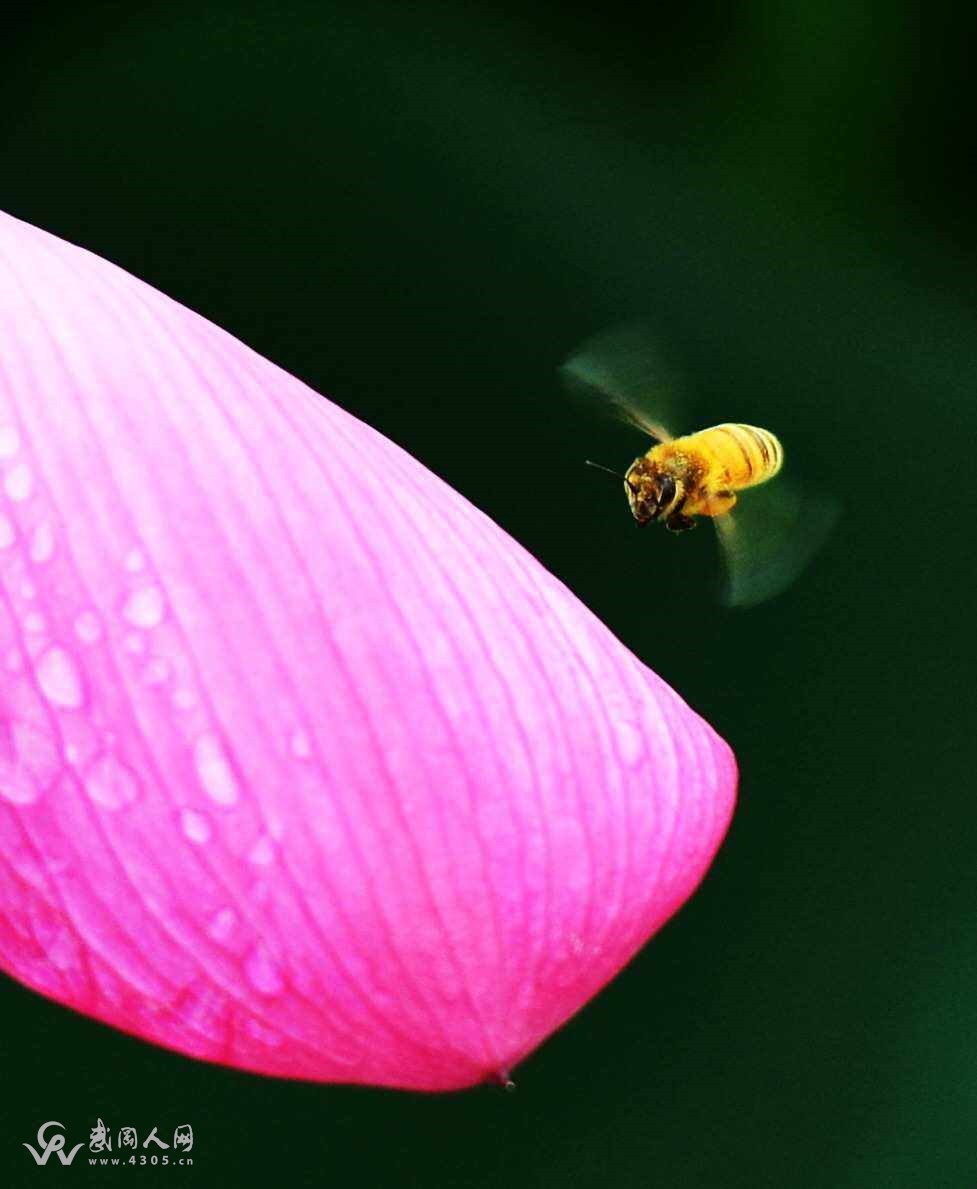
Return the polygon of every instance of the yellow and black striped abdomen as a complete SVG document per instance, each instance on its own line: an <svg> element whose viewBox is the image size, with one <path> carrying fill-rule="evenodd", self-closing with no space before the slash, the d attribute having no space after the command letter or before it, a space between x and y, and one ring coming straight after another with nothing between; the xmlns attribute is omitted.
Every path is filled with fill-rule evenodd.
<svg viewBox="0 0 977 1189"><path fill-rule="evenodd" d="M765 429L738 423L726 423L691 434L685 439L686 449L693 457L697 454L708 462L711 482L717 482L719 471L728 474L728 487L734 491L762 483L776 475L781 468L783 460L783 449L777 437Z"/></svg>

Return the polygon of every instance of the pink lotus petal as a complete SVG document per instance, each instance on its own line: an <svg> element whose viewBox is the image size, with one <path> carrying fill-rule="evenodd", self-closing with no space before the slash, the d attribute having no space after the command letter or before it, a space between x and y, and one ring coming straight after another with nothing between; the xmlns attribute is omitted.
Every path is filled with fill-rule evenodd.
<svg viewBox="0 0 977 1189"><path fill-rule="evenodd" d="M732 814L736 769L729 748L555 579L492 522L396 446L203 319L102 260L4 215L0 222L0 965L21 982L66 1005L183 1053L273 1075L433 1089L462 1088L513 1066L605 984L698 885Z"/></svg>

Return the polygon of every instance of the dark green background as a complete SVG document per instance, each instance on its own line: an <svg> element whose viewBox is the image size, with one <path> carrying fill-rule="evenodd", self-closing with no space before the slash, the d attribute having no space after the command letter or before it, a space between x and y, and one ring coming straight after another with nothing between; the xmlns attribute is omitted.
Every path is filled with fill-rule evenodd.
<svg viewBox="0 0 977 1189"><path fill-rule="evenodd" d="M516 1095L484 1090L438 1097L270 1081L196 1063L112 1033L4 981L0 991L4 1099L0 1170L13 1185L85 1179L84 1169L35 1169L20 1146L49 1117L78 1134L95 1120L189 1118L197 1133L194 1170L154 1170L157 1183L343 1185L798 1187L977 1186L977 814L973 736L974 483L977 478L977 232L971 63L977 20L944 3L753 0L634 11L629 7L281 2L40 6L5 26L0 58L0 207L109 257L214 320L400 442L504 525L732 741L742 765L741 803L728 840L700 893L610 988L520 1069ZM623 466L644 444L561 397L554 368L579 339L634 314L654 320L700 400L701 423L731 419L767 424L784 438L792 467L838 492L846 515L815 566L784 598L747 614L724 612L710 598L716 563L711 535L636 534L617 486L581 467L585 454Z"/></svg>

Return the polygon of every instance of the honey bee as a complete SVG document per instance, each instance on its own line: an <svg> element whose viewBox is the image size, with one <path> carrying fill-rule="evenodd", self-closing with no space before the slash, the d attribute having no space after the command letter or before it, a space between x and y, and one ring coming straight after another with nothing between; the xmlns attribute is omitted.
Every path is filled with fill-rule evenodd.
<svg viewBox="0 0 977 1189"><path fill-rule="evenodd" d="M623 477L630 510L640 526L660 518L671 532L681 532L695 527L694 516L721 517L730 513L737 502L737 492L770 480L780 471L783 460L783 449L778 439L769 431L745 424L726 423L673 439L661 428L644 427L658 442L632 463Z"/></svg>
<svg viewBox="0 0 977 1189"><path fill-rule="evenodd" d="M573 387L599 395L627 422L654 440L654 444L622 474L588 460L588 464L621 478L630 509L638 526L660 520L670 532L683 532L695 527L697 517L707 517L716 527L725 561L726 580L722 598L730 606L750 606L780 593L794 580L826 537L838 514L836 502L795 482L781 479L773 488L739 495L767 483L780 473L785 455L780 441L771 431L742 423L724 423L674 438L649 411L653 404L666 405L673 385L654 351L652 339L644 327L624 327L591 338L567 360L561 371Z"/></svg>

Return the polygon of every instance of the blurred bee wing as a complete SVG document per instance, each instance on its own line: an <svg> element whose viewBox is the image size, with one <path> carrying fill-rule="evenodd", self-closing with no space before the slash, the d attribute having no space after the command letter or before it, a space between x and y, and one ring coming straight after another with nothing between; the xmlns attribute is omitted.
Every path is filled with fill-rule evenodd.
<svg viewBox="0 0 977 1189"><path fill-rule="evenodd" d="M585 341L561 366L560 373L567 387L572 393L603 400L618 417L659 441L668 441L672 436L658 418L670 418L670 407L674 404L675 380L664 363L650 329L642 324L628 324L601 332Z"/></svg>
<svg viewBox="0 0 977 1189"><path fill-rule="evenodd" d="M829 496L793 482L778 479L775 485L744 491L733 512L714 518L724 557L725 580L721 598L726 606L749 607L778 595L796 579L828 536L840 513L840 504Z"/></svg>

